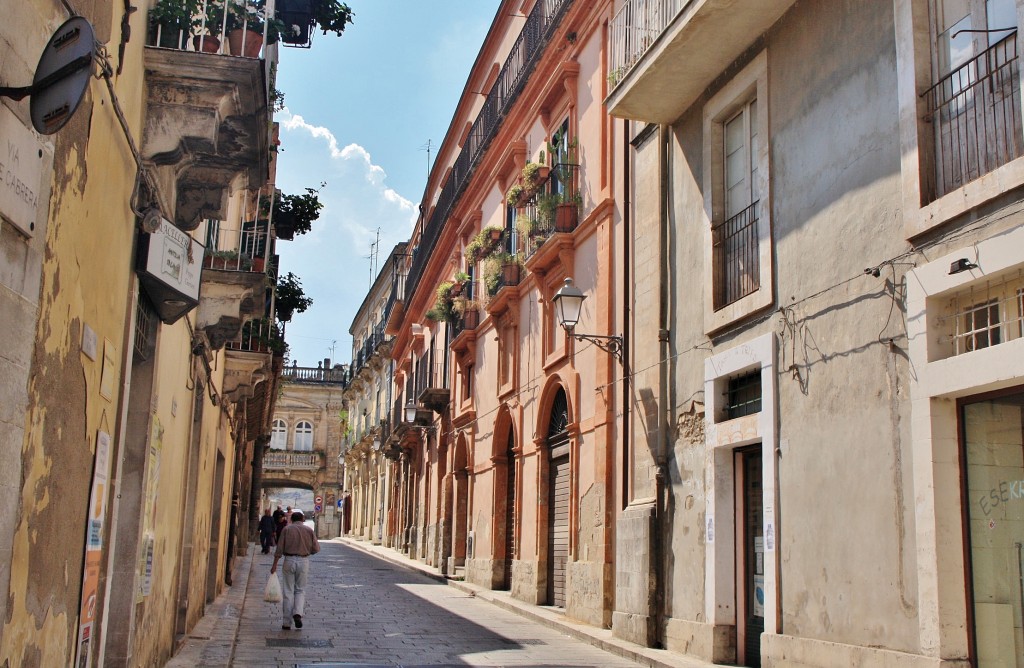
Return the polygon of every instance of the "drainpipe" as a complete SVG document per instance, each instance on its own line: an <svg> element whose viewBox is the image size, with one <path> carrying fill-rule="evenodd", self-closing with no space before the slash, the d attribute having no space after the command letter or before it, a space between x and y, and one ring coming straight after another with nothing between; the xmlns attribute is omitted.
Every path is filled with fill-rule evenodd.
<svg viewBox="0 0 1024 668"><path fill-rule="evenodd" d="M630 492L630 453L635 445L630 432L630 416L631 412L629 368L631 335L630 306L633 296L631 288L631 213L630 159L631 155L630 122L627 118L622 120L623 147L623 273L623 307L622 311L623 327L622 360L623 360L622 407L623 440L621 481L622 497L620 501L620 510L625 510L629 502Z"/></svg>
<svg viewBox="0 0 1024 668"><path fill-rule="evenodd" d="M668 526L668 495L667 454L669 446L669 409L673 404L669 399L670 385L668 361L659 364L659 398L662 405L659 414L658 440L655 461L657 467L656 478L655 538L654 542L655 562L656 607L655 618L657 638L660 645L664 647L664 634L665 598L664 594L666 541ZM670 291L670 254L669 250L670 234L670 186L669 133L665 125L657 129L659 133L659 171L660 175L659 202L660 243L659 248L659 360L668 360L670 352L669 329Z"/></svg>

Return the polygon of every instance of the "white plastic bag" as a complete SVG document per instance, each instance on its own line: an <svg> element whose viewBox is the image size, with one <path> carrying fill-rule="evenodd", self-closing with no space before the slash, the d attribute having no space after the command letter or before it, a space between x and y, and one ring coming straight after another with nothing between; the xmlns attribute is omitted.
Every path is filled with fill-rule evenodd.
<svg viewBox="0 0 1024 668"><path fill-rule="evenodd" d="M271 574L265 587L264 594L264 599L265 601L274 603L282 601L282 590L280 582L276 574Z"/></svg>

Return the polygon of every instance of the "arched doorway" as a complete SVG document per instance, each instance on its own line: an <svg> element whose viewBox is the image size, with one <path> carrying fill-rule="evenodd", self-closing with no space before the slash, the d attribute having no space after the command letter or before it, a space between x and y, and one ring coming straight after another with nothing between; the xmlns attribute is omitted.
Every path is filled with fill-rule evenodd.
<svg viewBox="0 0 1024 668"><path fill-rule="evenodd" d="M515 437L513 429L509 426L505 456L505 492L504 553L502 589L511 591L512 587L512 566L515 556L515 528L516 484Z"/></svg>
<svg viewBox="0 0 1024 668"><path fill-rule="evenodd" d="M454 511L453 542L452 548L454 561L452 573L457 575L463 573L466 563L467 551L469 496L468 456L466 439L464 435L460 434L456 442L453 461Z"/></svg>
<svg viewBox="0 0 1024 668"><path fill-rule="evenodd" d="M570 439L568 430L569 420L567 399L564 389L560 388L553 400L546 442L548 455L548 507L547 576L547 604L565 608L565 589L567 564L569 553L569 517L571 480L570 469Z"/></svg>

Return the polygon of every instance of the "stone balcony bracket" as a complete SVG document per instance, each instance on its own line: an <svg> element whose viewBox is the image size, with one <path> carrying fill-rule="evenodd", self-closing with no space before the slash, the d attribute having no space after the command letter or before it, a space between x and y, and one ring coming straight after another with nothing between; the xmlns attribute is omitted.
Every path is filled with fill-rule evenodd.
<svg viewBox="0 0 1024 668"><path fill-rule="evenodd" d="M225 397L232 402L238 402L253 396L256 385L268 378L270 374L271 355L264 353L259 353L228 350L226 354L226 361L222 391Z"/></svg>
<svg viewBox="0 0 1024 668"><path fill-rule="evenodd" d="M225 219L228 196L236 189L262 187L269 175L271 113L268 104L263 60L147 47L145 58L146 75L147 115L142 144L142 157L166 195L162 200L175 211L163 212L178 227L187 231L195 230L205 218Z"/></svg>
<svg viewBox="0 0 1024 668"><path fill-rule="evenodd" d="M200 288L200 301L197 318L196 329L204 332L212 350L219 350L229 341L233 340L239 335L243 322L264 316L265 307L264 300L267 278L265 274L260 272L232 271L203 268Z"/></svg>

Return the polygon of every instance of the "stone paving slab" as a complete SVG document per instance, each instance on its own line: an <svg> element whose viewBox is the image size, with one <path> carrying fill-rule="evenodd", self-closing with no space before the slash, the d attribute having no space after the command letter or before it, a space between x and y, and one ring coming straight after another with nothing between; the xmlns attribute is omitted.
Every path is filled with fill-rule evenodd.
<svg viewBox="0 0 1024 668"><path fill-rule="evenodd" d="M511 598L507 592L495 592L462 582L448 581L432 568L385 548L347 538L321 542L322 552L311 559L304 629L281 630L280 605L263 602L262 593L273 557L253 549L235 565L235 584L212 604L168 666L211 668L356 668L448 666L500 666L624 668L641 665L663 668L706 668L711 665L664 651L640 647L612 637L611 632L575 623L554 609L529 605Z"/></svg>

